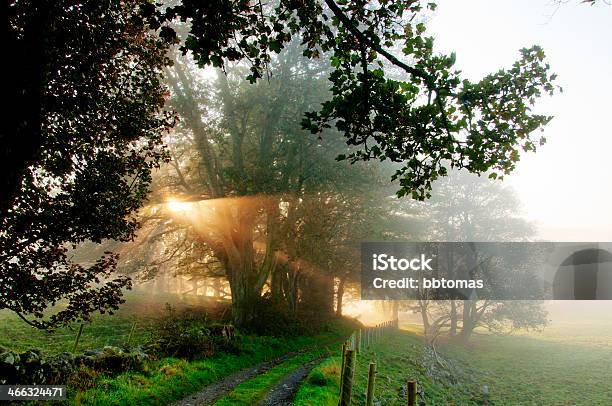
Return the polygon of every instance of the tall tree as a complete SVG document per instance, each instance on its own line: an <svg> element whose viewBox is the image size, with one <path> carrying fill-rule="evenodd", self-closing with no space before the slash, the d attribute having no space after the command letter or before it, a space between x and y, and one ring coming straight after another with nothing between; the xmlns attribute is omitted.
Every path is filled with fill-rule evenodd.
<svg viewBox="0 0 612 406"><path fill-rule="evenodd" d="M271 62L271 79L252 86L242 80L245 67L239 65L209 81L202 79L189 59L177 55L177 61L167 74L172 92L171 102L183 119L168 139L170 152L176 159L163 170L174 175L166 178L167 192L189 207L184 216L174 215L173 221L164 223L170 232L179 226L183 237L172 240L185 247L169 251L179 253L175 258L179 263L188 258L194 263L197 258L213 257L218 262L206 268L215 276L222 269L230 285L236 321L246 325L253 317L254 305L266 290L275 299L285 304L292 314L300 307L319 305L333 313L334 277L344 273L333 251L344 245L356 246L356 230L366 216L367 201L379 200L371 188L378 182L375 169L369 164L351 171L345 170L348 165L335 160L338 153L346 150L341 135L329 136L322 140L307 136L299 124L302 112L322 101L329 90L325 80L327 67L325 63L305 59L296 40L287 51ZM189 273L201 267L180 267Z"/></svg>
<svg viewBox="0 0 612 406"><path fill-rule="evenodd" d="M431 241L485 242L514 241L528 241L534 237L536 229L519 215L520 202L512 190L486 178L482 178L460 172L452 172L447 178L439 182L434 189L434 197L429 201L417 205L428 226L427 239ZM546 323L545 314L540 301L463 300L432 301L426 296L428 292L423 292L423 296L416 301L416 310L421 314L426 332L434 336L445 330L452 336L458 335L464 340L468 340L474 330L479 327L484 327L496 332L512 331L518 328L537 328ZM500 278L514 278L510 284L515 283L519 277L529 277L532 271L529 263L520 261L501 268L510 270L501 271L499 266L494 266L489 258L478 258L474 262L480 264L475 271L474 277L495 280L500 283L500 289L509 283L502 284ZM534 285L534 293L539 289Z"/></svg>
<svg viewBox="0 0 612 406"><path fill-rule="evenodd" d="M166 56L167 44L144 23L141 13L145 1L134 0L122 2L25 1L9 2L9 43L18 51L14 55L14 64L25 70L16 74L14 86L23 91L15 101L15 115L8 118L8 132L1 135L2 204L0 208L0 307L13 310L29 323L39 328L50 328L79 319L87 319L92 311L113 311L121 301L121 289L130 285L128 278L112 275L117 257L109 252L88 266L73 263L67 253L70 246L87 240L99 242L105 239L130 240L138 226L134 214L147 196L151 170L167 157L162 142L162 134L172 123L172 116L162 111L166 91L161 81L162 68L170 62ZM47 319L43 318L45 308L64 300L66 305Z"/></svg>
<svg viewBox="0 0 612 406"><path fill-rule="evenodd" d="M337 3L332 0L325 0L324 5L315 0L298 1L282 0L273 8L260 3L213 1L203 6L198 1L190 0L157 14L158 25L175 18L191 21L192 27L183 48L192 52L200 65L212 64L223 68L226 61L247 60L252 63L248 80L254 82L263 76L272 54L280 51L298 34L307 48L303 54L314 59L329 54L334 69L329 76L332 86L332 95L319 111L307 113L302 123L305 128L316 134L333 125L344 134L347 144L360 147L350 153L338 155L353 162L373 159L394 161L400 165L392 178L400 180L399 196L408 194L418 199L429 198L432 182L448 173L448 168L464 168L473 173L489 172L496 177L513 171L521 151L533 151L546 140L531 133L546 126L552 117L532 113L532 107L540 96L554 93L556 75L550 73L543 49L537 46L521 50L521 57L508 69L503 69L476 82L463 78L460 71L454 70L455 56L435 53L433 38L425 36L426 28L420 17L436 7L435 2L392 0L378 2L360 1ZM404 72L404 80L389 79L385 69L390 65ZM394 46L402 50L398 55L392 52Z"/></svg>

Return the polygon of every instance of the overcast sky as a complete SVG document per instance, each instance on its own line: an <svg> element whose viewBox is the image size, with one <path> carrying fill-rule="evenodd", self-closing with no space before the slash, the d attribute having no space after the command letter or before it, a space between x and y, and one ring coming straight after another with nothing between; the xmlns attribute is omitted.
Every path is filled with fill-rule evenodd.
<svg viewBox="0 0 612 406"><path fill-rule="evenodd" d="M446 52L457 51L457 67L472 79L477 79L502 67L509 67L517 57L520 48L537 44L542 46L564 92L540 103L538 110L555 116L544 133L548 141L536 154L524 154L516 172L505 180L517 190L523 202L526 216L538 223L541 238L560 241L612 241L612 73L612 7L603 4L594 7L580 4L580 0L571 0L557 8L551 0L440 0L438 10L429 25L430 33L435 36L438 49Z"/></svg>

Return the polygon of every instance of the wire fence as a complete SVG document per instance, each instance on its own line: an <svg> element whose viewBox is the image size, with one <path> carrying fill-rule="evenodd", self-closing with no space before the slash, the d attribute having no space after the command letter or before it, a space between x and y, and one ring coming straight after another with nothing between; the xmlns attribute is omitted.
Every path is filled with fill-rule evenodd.
<svg viewBox="0 0 612 406"><path fill-rule="evenodd" d="M354 331L342 347L339 406L350 406L353 393L353 385L355 378L355 374L358 355L373 345L383 340L391 333L399 329L399 321L395 319L377 325L373 327L367 327ZM370 358L368 371L366 391L366 406L373 406L376 385L375 381L377 364L375 359ZM411 378L408 378L405 385L406 391L406 405L411 406L416 406L417 392L417 381Z"/></svg>

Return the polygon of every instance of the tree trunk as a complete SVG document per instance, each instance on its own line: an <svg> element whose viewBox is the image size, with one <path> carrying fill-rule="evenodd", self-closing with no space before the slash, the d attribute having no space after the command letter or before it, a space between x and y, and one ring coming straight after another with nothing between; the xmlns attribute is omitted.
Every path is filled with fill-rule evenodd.
<svg viewBox="0 0 612 406"><path fill-rule="evenodd" d="M288 270L283 279L283 290L287 301L288 309L291 314L295 315L297 311L297 306L299 298L299 285L301 273L299 267L289 265Z"/></svg>
<svg viewBox="0 0 612 406"><path fill-rule="evenodd" d="M212 285L213 293L213 297L218 300L221 296L221 282L220 278L215 277L213 280Z"/></svg>
<svg viewBox="0 0 612 406"><path fill-rule="evenodd" d="M270 286L271 296L274 301L278 303L282 302L284 298L283 295L283 282L286 278L287 268L286 264L278 264L273 271L271 275L270 282Z"/></svg>
<svg viewBox="0 0 612 406"><path fill-rule="evenodd" d="M303 308L323 316L330 316L334 314L334 281L332 276L322 272L310 272L307 277L306 282L302 287L302 291L304 292Z"/></svg>
<svg viewBox="0 0 612 406"><path fill-rule="evenodd" d="M257 298L248 286L243 286L238 289L232 289L232 306L234 323L239 326L244 326L249 324L254 321L255 315L254 309L255 307Z"/></svg>
<svg viewBox="0 0 612 406"><path fill-rule="evenodd" d="M399 301L395 300L392 303L392 320L399 320Z"/></svg>
<svg viewBox="0 0 612 406"><path fill-rule="evenodd" d="M476 300L464 300L463 305L462 328L460 334L460 338L463 343L467 342L471 336L476 324L475 325L476 309Z"/></svg>
<svg viewBox="0 0 612 406"><path fill-rule="evenodd" d="M257 274L254 270L242 269L234 270L229 275L232 300L232 306L234 318L236 325L246 325L252 322L255 316L254 308L261 297L262 289L265 282L261 282L261 275ZM250 265L251 269L254 264Z"/></svg>
<svg viewBox="0 0 612 406"><path fill-rule="evenodd" d="M335 312L336 316L341 317L342 315L342 309L344 292L345 284L345 278L340 278L339 281L338 288L336 294L336 310Z"/></svg>
<svg viewBox="0 0 612 406"><path fill-rule="evenodd" d="M450 316L450 323L449 336L453 337L456 336L457 332L457 323L458 321L456 304L455 300L451 300L450 305L451 303Z"/></svg>
<svg viewBox="0 0 612 406"><path fill-rule="evenodd" d="M419 306L422 318L424 333L426 335L429 333L430 329L430 324L428 315L427 310L427 301L423 300L419 300Z"/></svg>

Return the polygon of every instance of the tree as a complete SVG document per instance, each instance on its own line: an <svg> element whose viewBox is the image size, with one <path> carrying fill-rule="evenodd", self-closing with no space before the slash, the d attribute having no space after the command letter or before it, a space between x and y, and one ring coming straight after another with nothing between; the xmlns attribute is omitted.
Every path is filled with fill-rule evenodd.
<svg viewBox="0 0 612 406"><path fill-rule="evenodd" d="M307 113L302 123L304 128L316 134L333 125L346 136L346 143L360 148L338 158L353 161L376 159L401 163L393 177L400 183L399 197L407 194L421 200L429 197L432 182L448 173L448 168L464 168L473 173L491 172L493 178L513 171L521 151L533 151L546 140L532 137L532 132L545 126L552 117L531 113L531 107L541 95L554 93L556 75L550 73L543 50L537 46L521 50L521 57L509 70L501 70L474 83L462 78L460 71L453 70L456 56L436 54L433 48L433 38L425 36L425 26L418 17L437 6L431 2L390 0L374 3L363 0L339 5L332 0L325 0L326 9L316 0L297 1L281 0L276 7L265 7L258 3L241 2L233 3L217 0L202 6L198 1L186 1L157 14L157 24L176 18L192 21L192 28L182 49L191 51L200 65L225 66L225 62L246 59L252 63L248 80L254 82L262 77L273 53L279 53L294 35L300 35L305 46L304 55L315 59L329 52L333 70L329 76L332 86L332 98L323 104L320 111ZM388 79L385 69L390 65L403 71L407 79L400 81ZM389 49L397 45L402 51L400 56L394 55Z"/></svg>
<svg viewBox="0 0 612 406"><path fill-rule="evenodd" d="M116 265L117 255L108 253L89 264L74 264L68 253L69 247L87 240L100 243L104 239L131 240L138 225L133 215L147 197L151 169L167 158L161 134L172 125L173 117L162 111L166 91L161 81L162 68L170 62L166 56L167 43L149 29L141 16L142 6L148 2L135 0L123 2L22 1L9 3L9 41L16 66L25 68L10 79L21 93L15 100L15 116L9 118L8 132L1 135L2 194L0 244L0 308L10 308L34 327L51 328L79 319L86 320L93 311L113 311L121 301L121 289L130 286L129 278L112 275ZM65 306L48 318L43 318L45 309L61 301Z"/></svg>
<svg viewBox="0 0 612 406"><path fill-rule="evenodd" d="M184 202L186 213L156 219L161 228L146 224L144 234L162 243L157 236L165 234L163 241L174 269L185 275L206 277L224 275L230 285L236 323L248 324L254 316L254 303L265 297L286 308L290 315L312 307L320 314L333 312L334 278L347 279L347 274L356 272L355 262L360 238L377 218L372 211L380 199L376 193L377 169L370 164L347 172L348 163L336 162L335 156L346 149L339 134L331 134L322 140L307 136L299 124L301 113L324 98L328 88L325 79L326 65L305 59L296 40L285 53L271 62L271 79L251 86L242 80L244 66L239 65L218 74L215 80L202 80L189 58L179 56L167 75L172 91L171 104L184 118L168 138L170 152L175 159L163 168L163 181L159 182L152 199L164 193ZM153 256L147 261L134 261L147 269L164 260ZM248 265L240 266L240 258L248 258ZM341 256L350 252L350 260Z"/></svg>
<svg viewBox="0 0 612 406"><path fill-rule="evenodd" d="M520 206L520 202L512 190L486 178L481 178L460 172L453 172L434 188L434 196L430 201L417 204L417 209L428 222L428 233L426 238L431 241L488 242L511 241L529 241L534 235L535 231L532 225L517 215L517 210ZM518 328L538 328L546 323L546 314L540 301L464 300L431 301L424 291L414 307L422 316L425 332L434 338L443 331L447 331L450 336L458 336L466 342L477 327L484 327L496 333L511 332ZM522 252L512 264L507 261L514 257L492 258L480 256L473 261L478 265L473 277L492 281L497 291L492 293L492 297L501 296L501 290L511 290L519 278L530 278L533 274L530 261L523 259L529 252ZM534 296L538 291L537 284L533 284ZM501 269L512 269L504 273Z"/></svg>

